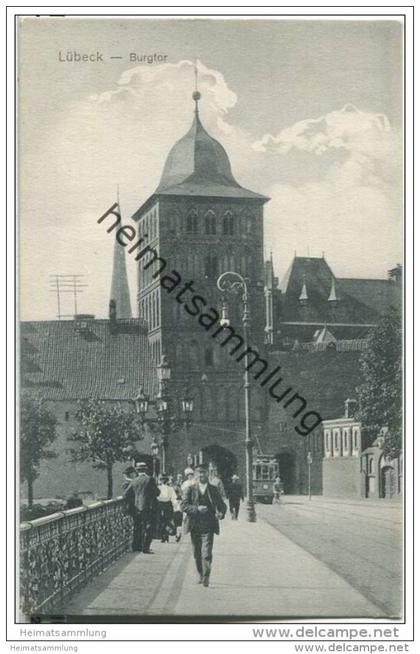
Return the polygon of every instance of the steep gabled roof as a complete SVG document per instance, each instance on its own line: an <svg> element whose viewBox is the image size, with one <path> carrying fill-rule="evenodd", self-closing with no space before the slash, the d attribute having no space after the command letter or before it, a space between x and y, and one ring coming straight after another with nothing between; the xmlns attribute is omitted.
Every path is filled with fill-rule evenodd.
<svg viewBox="0 0 420 654"><path fill-rule="evenodd" d="M345 285L341 285L341 280L337 279L324 258L306 257L295 257L281 284L282 296L281 321L326 324L330 323L351 324L375 324L380 316L375 308L364 303L346 291ZM302 291L303 284L305 284L308 298L304 303L299 301ZM331 302L331 290L335 287L336 301Z"/></svg>
<svg viewBox="0 0 420 654"><path fill-rule="evenodd" d="M381 314L386 313L392 305L398 309L401 305L401 287L396 283L387 279L375 279L339 278L337 281L342 289L347 293L366 305L373 308Z"/></svg>

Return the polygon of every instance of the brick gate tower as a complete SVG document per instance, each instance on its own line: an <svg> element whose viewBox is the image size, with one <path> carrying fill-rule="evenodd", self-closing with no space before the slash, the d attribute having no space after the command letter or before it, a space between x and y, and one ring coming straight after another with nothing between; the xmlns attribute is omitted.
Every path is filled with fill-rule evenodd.
<svg viewBox="0 0 420 654"><path fill-rule="evenodd" d="M156 190L134 214L140 236L148 235L145 242L168 263L163 274L175 269L182 278L182 284L191 281L195 292L205 299L207 305L220 310L221 296L216 284L219 274L229 270L238 272L248 280L251 302L251 343L264 348L264 266L263 243L263 206L268 198L243 187L235 180L227 153L221 144L207 133L200 120L198 105L201 95L196 91L193 95L195 106L193 121L189 130L172 148L166 160L160 182ZM188 454L207 450L224 455L218 448L226 448L233 455L240 473L243 459L243 365L229 356L229 348L222 348L175 298L176 292L168 293L161 285L161 277L153 276L158 262L144 271L145 262L155 256L150 253L139 261L138 278L138 314L148 322L152 356L157 366L162 354L166 355L172 370L172 389L179 392L188 383L194 399L193 424L188 431L174 436L169 446L168 462L172 461L174 471L182 471ZM231 323L237 333L242 331L240 303L239 298L230 304ZM255 406L251 414L256 423L262 418L262 408ZM187 301L191 291L182 299Z"/></svg>

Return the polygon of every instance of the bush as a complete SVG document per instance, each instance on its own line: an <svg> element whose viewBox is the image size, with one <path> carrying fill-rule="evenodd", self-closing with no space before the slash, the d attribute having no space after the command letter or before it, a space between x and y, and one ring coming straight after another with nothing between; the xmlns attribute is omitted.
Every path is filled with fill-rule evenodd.
<svg viewBox="0 0 420 654"><path fill-rule="evenodd" d="M33 504L32 506L28 506L24 505L20 507L20 520L21 522L33 520L53 514L62 511L64 507L62 502L50 502L45 506L38 504Z"/></svg>

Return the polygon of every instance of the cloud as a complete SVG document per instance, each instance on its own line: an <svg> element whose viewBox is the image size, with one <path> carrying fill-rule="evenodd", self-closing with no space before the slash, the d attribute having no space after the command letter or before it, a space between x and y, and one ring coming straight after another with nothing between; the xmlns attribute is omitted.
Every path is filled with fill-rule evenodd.
<svg viewBox="0 0 420 654"><path fill-rule="evenodd" d="M23 318L50 318L53 312L53 296L48 291L48 273L84 273L89 286L80 303L80 310L104 316L107 312L112 260L112 245L109 235L95 221L115 201L117 183L120 187L121 203L125 222L157 187L168 151L191 126L194 105L191 96L194 78L194 62L184 60L174 64L142 65L128 69L102 93L91 93L63 108L55 123L43 132L37 148L24 148L21 161L22 286L29 301L22 303ZM279 273L286 270L295 249L305 254L308 245L314 255L320 255L323 249L338 274L380 276L398 259L401 251L401 190L400 135L383 115L364 112L350 105L317 118L310 118L280 129L277 135L251 133L240 126L240 115L248 109L241 105L239 95L229 87L222 73L198 62L201 119L209 133L221 142L228 152L234 174L240 184L273 198L266 206L265 240L271 244ZM136 295L136 272L134 260L127 257L133 307Z"/></svg>
<svg viewBox="0 0 420 654"><path fill-rule="evenodd" d="M273 200L267 208L266 234L270 241L279 243L277 250L277 261L281 270L285 268L284 259L290 259L291 244L299 254L317 256L324 252L336 273L346 276L383 277L393 261L401 260L402 238L401 135L394 129L384 114L362 111L348 103L342 109L332 111L323 116L303 120L281 129L277 135L265 134L251 145L253 150L271 158L280 166L292 169L294 164L299 166L298 174L290 174L276 180L268 190Z"/></svg>
<svg viewBox="0 0 420 654"><path fill-rule="evenodd" d="M95 221L116 200L116 188L119 183L124 222L128 222L131 215L157 187L168 152L175 142L184 135L192 123L194 104L191 97L194 86L194 62L182 60L175 64L143 65L133 67L123 72L117 80L101 93L91 93L66 105L33 148L26 147L21 154L21 254L22 282L22 318L48 318L55 314L54 298L48 289L50 273L85 273L88 286L80 301L80 310L106 316L109 296L112 260L112 239ZM244 149L249 147L240 131L226 121L227 113L237 104L237 94L229 88L222 73L198 62L199 87L202 94L200 114L207 129L217 137L227 135L231 142L238 143L233 157L241 161ZM133 308L136 295L136 272L134 260L127 257ZM72 313L71 302L66 300L66 313ZM27 123L33 129L37 129L35 123Z"/></svg>
<svg viewBox="0 0 420 654"><path fill-rule="evenodd" d="M288 153L293 148L317 154L323 154L330 148L342 148L350 152L368 153L373 156L378 149L383 151L384 135L389 134L391 130L388 118L383 114L374 114L361 111L352 104L347 104L340 110L333 111L319 118L302 120L290 127L283 128L277 136L266 134L258 141L253 144L253 150L264 152L271 147L284 154Z"/></svg>

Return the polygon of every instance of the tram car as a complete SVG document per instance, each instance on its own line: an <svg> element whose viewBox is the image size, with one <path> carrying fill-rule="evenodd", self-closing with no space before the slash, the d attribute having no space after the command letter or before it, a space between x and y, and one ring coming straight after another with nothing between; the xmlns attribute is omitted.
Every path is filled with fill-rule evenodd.
<svg viewBox="0 0 420 654"><path fill-rule="evenodd" d="M272 503L274 495L273 486L275 480L279 475L279 465L277 460L274 456L268 455L262 455L261 454L253 456L253 488L255 501L263 503Z"/></svg>

